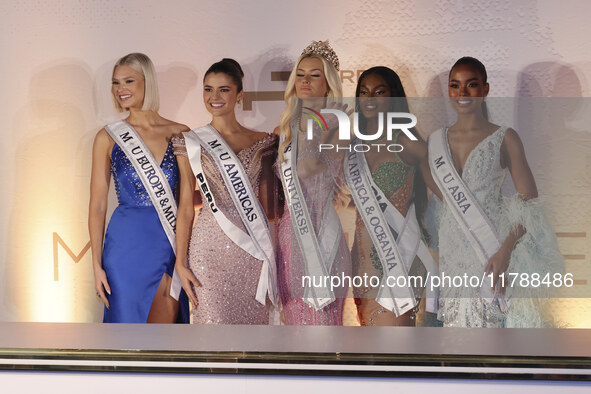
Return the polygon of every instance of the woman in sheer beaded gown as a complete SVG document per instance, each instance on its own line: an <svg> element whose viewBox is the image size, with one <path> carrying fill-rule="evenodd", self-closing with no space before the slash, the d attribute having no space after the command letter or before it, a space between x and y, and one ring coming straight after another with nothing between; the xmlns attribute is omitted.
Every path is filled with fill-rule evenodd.
<svg viewBox="0 0 591 394"><path fill-rule="evenodd" d="M534 178L527 162L522 142L515 130L490 123L486 116L486 109L483 98L488 94L489 86L485 67L479 60L469 57L458 59L450 71L448 90L451 103L458 116L456 123L444 130L448 147L456 170L474 196L497 231L501 246L492 256L484 269L486 274L492 273L496 285L502 273L525 273L529 275L559 272L563 270L563 262L552 227L543 215ZM512 287L513 295L508 310L502 311L498 302L491 302L481 296L478 288L466 286L441 288L438 318L447 326L466 327L541 327L552 323L545 315L542 289ZM437 216L439 220L439 257L440 271L450 276L482 276L483 269L475 252L453 215L449 206L445 203ZM501 188L508 171L511 175L517 194L510 197L501 196Z"/></svg>
<svg viewBox="0 0 591 394"><path fill-rule="evenodd" d="M406 216L410 206L414 202L419 224L427 203L426 182L432 190L437 190L429 170L426 142L421 140L413 141L398 129L394 133L392 141L377 140L373 143L389 143L402 145L403 149L399 152L390 152L385 149L370 151L364 154L373 180L390 202L402 215ZM356 90L358 100L359 130L368 134L374 134L378 127L379 116L388 112L409 112L404 89L399 77L391 68L377 66L368 69L360 75ZM438 325L435 315L421 310L420 316L416 317L416 311L412 310L398 317L376 301L377 289L370 287L357 287L353 289L359 320L362 326L384 325L393 326ZM352 250L353 274L360 277L364 275L382 277L383 269L377 252L358 210L357 210L354 242ZM416 256L409 275L420 275L424 268Z"/></svg>
<svg viewBox="0 0 591 394"><path fill-rule="evenodd" d="M249 254L230 239L217 222L211 207L207 202L207 197L200 191L201 199L204 203L193 226L194 212L193 198L196 178L188 158L184 137L178 136L173 139L181 176L181 188L177 226L177 241L178 249L176 266L181 282L193 305L193 323L202 324L269 324L269 299L264 305L255 299L263 262ZM277 194L277 182L272 169L276 154L277 137L271 134L250 130L239 124L235 115L235 107L244 97L242 81L243 73L239 64L231 59L224 59L211 66L205 74L203 97L206 108L212 115L211 124L236 154L246 172L248 179L264 210L270 216L274 214L273 200ZM201 150L202 167L217 208L237 227L246 230L228 189L213 158L205 150Z"/></svg>
<svg viewBox="0 0 591 394"><path fill-rule="evenodd" d="M105 127L96 134L93 151L89 213L89 226L96 293L105 305L103 322L142 323L150 322L163 323L174 323L178 315L189 321L184 308L179 315L179 302L169 295L175 260L174 251L159 219L158 214L141 180L124 151L110 136ZM172 191L176 190L178 170L170 140L172 135L187 130L186 126L164 119L158 114L159 100L155 71L151 61L145 54L133 53L120 58L114 67L112 79L112 93L115 106L120 112L130 111L125 122L135 130L162 169ZM109 185L111 173L115 184L119 205L112 214L106 233L104 231Z"/></svg>
<svg viewBox="0 0 591 394"><path fill-rule="evenodd" d="M296 99L321 100L319 107L328 104L330 99L342 97L342 90L338 72L338 58L327 42L315 41L305 49L297 61L290 75L284 97L287 105L281 116L280 125L274 131L283 138L279 148L278 173L282 176L281 166L285 158L283 152L292 140L293 133L297 133L299 144L296 173L301 185L304 200L308 209L315 234L322 236L326 225L325 214L338 196L339 184L343 184L342 177L342 155L326 154L318 155L318 133L311 142L304 139L305 121L302 117L303 109ZM305 291L301 278L307 274L303 254L311 251L302 251L295 236L294 224L287 198L278 230L277 270L279 291L281 298L284 323L288 325L343 325L343 307L348 287L339 287L334 294L335 300L322 308L317 309L304 299ZM340 239L336 248L332 261L327 261L327 274L333 276L350 275L351 269L350 253L346 240L339 227ZM290 192L284 187L285 195Z"/></svg>

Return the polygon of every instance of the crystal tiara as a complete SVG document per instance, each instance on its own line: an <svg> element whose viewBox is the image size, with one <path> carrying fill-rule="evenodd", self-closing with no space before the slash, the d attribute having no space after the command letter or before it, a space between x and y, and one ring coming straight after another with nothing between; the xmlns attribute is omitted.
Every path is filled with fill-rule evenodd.
<svg viewBox="0 0 591 394"><path fill-rule="evenodd" d="M303 50L301 55L318 55L322 57L329 62L332 63L336 70L339 71L339 63L338 56L329 44L328 40L324 41L314 41L307 47Z"/></svg>

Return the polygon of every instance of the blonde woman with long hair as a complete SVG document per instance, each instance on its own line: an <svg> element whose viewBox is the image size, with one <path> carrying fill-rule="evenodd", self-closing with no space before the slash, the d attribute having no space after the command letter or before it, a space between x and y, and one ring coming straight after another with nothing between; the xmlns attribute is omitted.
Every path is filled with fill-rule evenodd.
<svg viewBox="0 0 591 394"><path fill-rule="evenodd" d="M283 321L289 325L342 325L342 313L347 286L326 287L324 281L350 274L350 253L334 207L340 179L342 174L342 155L319 153L318 148L320 143L335 134L332 127L322 130L314 125L311 140L307 131L309 114L319 112L322 108L333 107L346 109L335 103L343 95L338 71L339 65L337 55L327 42L316 41L306 48L298 59L291 73L285 93L286 108L280 117L280 125L274 130L280 137L279 157L277 169L283 185L286 200L284 212L279 224L277 257L279 290L283 307Z"/></svg>

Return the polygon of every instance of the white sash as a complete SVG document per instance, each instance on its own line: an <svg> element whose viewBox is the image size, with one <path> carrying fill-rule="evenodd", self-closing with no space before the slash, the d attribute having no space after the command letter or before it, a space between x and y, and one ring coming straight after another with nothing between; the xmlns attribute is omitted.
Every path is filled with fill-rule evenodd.
<svg viewBox="0 0 591 394"><path fill-rule="evenodd" d="M276 284L276 273L275 252L266 216L254 191L246 173L239 159L214 127L207 125L184 134L190 164L203 193L203 203L209 204L216 220L226 235L239 247L263 263L257 288L256 300L265 306L267 293L273 305L278 306L278 292ZM232 223L217 206L203 170L201 160L201 151L202 147L208 152L215 162L225 183L227 189L248 232L248 234Z"/></svg>
<svg viewBox="0 0 591 394"><path fill-rule="evenodd" d="M141 138L130 124L123 120L109 124L104 127L112 138L119 146L133 166L149 196L153 206L157 212L159 219L173 250L176 256L176 240L175 235L176 229L177 207L174 195L163 171ZM177 300L179 299L181 288L180 280L175 269L173 274L170 295Z"/></svg>
<svg viewBox="0 0 591 394"><path fill-rule="evenodd" d="M280 165L281 178L287 203L290 213L293 233L298 243L304 263L306 276L313 278L327 278L330 284L330 273L340 242L342 233L339 219L332 203L332 193L330 193L324 205L324 214L322 226L319 230L320 238L315 232L306 202L303 195L297 172L297 157L298 133L294 132L291 141L284 150L284 162ZM309 305L318 311L336 300L333 290L327 287L306 286L303 299Z"/></svg>
<svg viewBox="0 0 591 394"><path fill-rule="evenodd" d="M483 271L492 256L500 249L501 243L494 226L478 202L457 172L454 165L447 137L447 128L438 130L430 135L428 141L428 147L429 163L433 177L454 217L470 243L482 265ZM485 285L488 281L484 280L480 289L481 296L491 303L496 299L490 286ZM500 309L504 311L509 307L506 297L502 296L498 298Z"/></svg>
<svg viewBox="0 0 591 394"><path fill-rule="evenodd" d="M416 255L418 255L426 269L431 275L437 275L437 266L423 241L420 237L420 228L416 218L414 204L411 205L405 218L387 198L373 180L364 154L353 152L345 157L345 178L350 189L358 211L366 227L382 263L384 276L376 299L378 303L399 316L414 308L418 303L414 294L411 281L406 281L407 287L399 287L387 286L387 277L392 277L395 281L398 276L407 276ZM437 312L437 291L431 291L431 286L427 286L426 308L428 312ZM399 235L395 241L390 228Z"/></svg>

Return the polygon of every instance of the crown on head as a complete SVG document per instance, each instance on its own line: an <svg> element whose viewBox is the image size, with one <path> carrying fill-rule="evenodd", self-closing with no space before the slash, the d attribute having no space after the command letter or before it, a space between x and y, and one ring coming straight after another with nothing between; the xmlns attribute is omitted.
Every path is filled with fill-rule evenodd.
<svg viewBox="0 0 591 394"><path fill-rule="evenodd" d="M339 71L339 62L338 57L334 50L329 44L328 40L324 41L314 41L307 47L303 50L301 55L318 55L322 57L329 62L332 63L336 70Z"/></svg>

